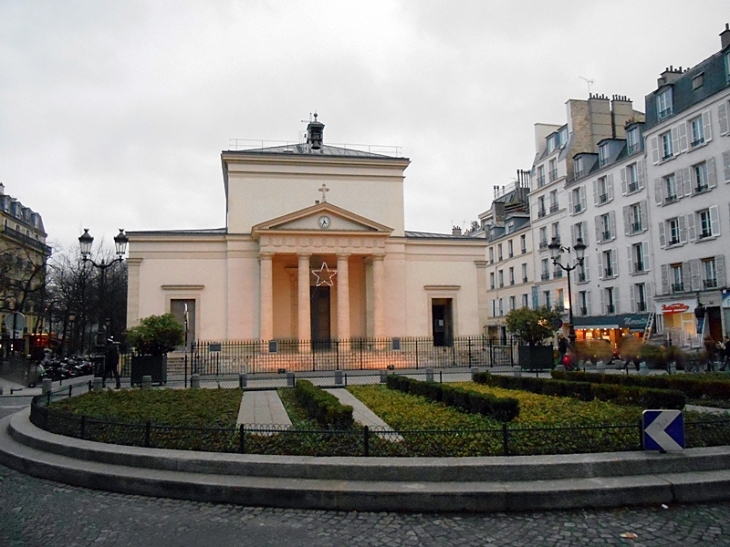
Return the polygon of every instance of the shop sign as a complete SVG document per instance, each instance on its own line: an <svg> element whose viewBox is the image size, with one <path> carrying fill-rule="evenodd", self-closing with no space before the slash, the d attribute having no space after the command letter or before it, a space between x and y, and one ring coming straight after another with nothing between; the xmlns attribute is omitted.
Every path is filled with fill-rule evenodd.
<svg viewBox="0 0 730 547"><path fill-rule="evenodd" d="M657 313L670 315L671 314L678 314L692 312L697 305L697 301L694 299L690 299L686 300L682 300L667 302L657 302Z"/></svg>

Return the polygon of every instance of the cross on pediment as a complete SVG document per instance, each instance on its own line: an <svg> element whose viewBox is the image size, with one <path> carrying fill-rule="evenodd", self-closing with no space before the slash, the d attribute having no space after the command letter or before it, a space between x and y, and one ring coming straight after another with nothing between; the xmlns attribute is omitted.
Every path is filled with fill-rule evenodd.
<svg viewBox="0 0 730 547"><path fill-rule="evenodd" d="M321 201L322 203L326 203L327 202L326 197L326 193L330 191L326 186L327 185L323 183L319 190L318 191L322 193L322 197Z"/></svg>

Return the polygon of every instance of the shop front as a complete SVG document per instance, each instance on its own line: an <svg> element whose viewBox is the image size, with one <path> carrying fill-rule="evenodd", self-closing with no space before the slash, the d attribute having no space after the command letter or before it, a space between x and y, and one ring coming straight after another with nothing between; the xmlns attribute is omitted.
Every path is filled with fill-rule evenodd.
<svg viewBox="0 0 730 547"><path fill-rule="evenodd" d="M635 335L642 338L647 325L649 314L635 314L631 313L606 316L584 317L579 317L575 318L575 327L577 340L583 340L604 339L610 341L613 348L617 348L622 337L630 335Z"/></svg>

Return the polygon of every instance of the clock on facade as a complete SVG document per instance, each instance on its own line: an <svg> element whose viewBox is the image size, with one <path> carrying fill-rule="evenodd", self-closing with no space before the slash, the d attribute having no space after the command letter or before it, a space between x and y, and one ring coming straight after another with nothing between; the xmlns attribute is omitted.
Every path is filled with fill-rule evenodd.
<svg viewBox="0 0 730 547"><path fill-rule="evenodd" d="M329 227L331 222L330 218L327 216L323 216L319 217L318 222L320 228L325 229Z"/></svg>

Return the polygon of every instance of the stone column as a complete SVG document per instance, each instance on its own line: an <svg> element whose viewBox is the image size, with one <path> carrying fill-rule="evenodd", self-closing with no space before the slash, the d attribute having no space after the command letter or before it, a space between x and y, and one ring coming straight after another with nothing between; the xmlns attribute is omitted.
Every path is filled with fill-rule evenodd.
<svg viewBox="0 0 730 547"><path fill-rule="evenodd" d="M337 321L338 331L338 339L341 341L349 341L351 337L350 326L350 308L349 285L349 254L337 254L337 311L338 317ZM349 345L346 347L341 344L340 349L345 350L349 349Z"/></svg>
<svg viewBox="0 0 730 547"><path fill-rule="evenodd" d="M311 254L298 254L298 305L297 316L298 326L297 333L300 351L306 352L310 350L311 328L310 295L310 258Z"/></svg>
<svg viewBox="0 0 730 547"><path fill-rule="evenodd" d="M259 257L260 263L260 321L259 338L267 342L273 338L273 253L260 253Z"/></svg>
<svg viewBox="0 0 730 547"><path fill-rule="evenodd" d="M142 258L129 258L126 260L128 271L128 287L127 324L128 328L139 324L140 316L139 306L140 300L140 270Z"/></svg>
<svg viewBox="0 0 730 547"><path fill-rule="evenodd" d="M384 339L386 335L385 326L385 282L384 257L376 254L373 258L373 278L374 300L374 335L376 339L380 340Z"/></svg>

